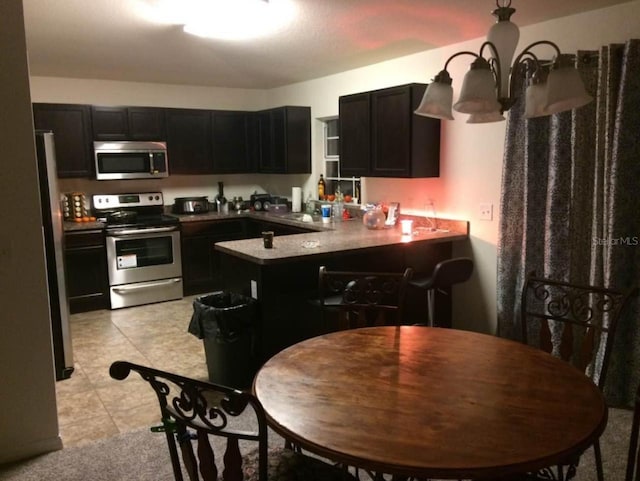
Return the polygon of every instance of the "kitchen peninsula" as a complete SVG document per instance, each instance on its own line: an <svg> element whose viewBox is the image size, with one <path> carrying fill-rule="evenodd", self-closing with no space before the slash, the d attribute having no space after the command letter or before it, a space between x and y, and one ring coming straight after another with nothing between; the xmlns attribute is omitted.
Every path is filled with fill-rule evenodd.
<svg viewBox="0 0 640 481"><path fill-rule="evenodd" d="M226 288L257 298L260 302L260 336L261 360L265 360L281 350L301 340L321 333L319 313L309 300L316 296L319 266L324 265L333 270L348 270L397 272L411 266L416 273L430 273L437 263L452 257L452 243L468 239L468 222L438 219L438 231L416 226L412 235L403 236L399 225L381 230L369 230L358 220L335 222L317 232L274 237L273 249L265 249L261 237L215 243L215 249L220 253L221 272ZM424 322L426 307L426 297L422 291L408 293L406 315L408 323ZM436 318L443 320L442 326L450 326L451 296L439 294L436 300ZM318 228L323 224L308 224ZM283 218L281 222L291 222Z"/></svg>

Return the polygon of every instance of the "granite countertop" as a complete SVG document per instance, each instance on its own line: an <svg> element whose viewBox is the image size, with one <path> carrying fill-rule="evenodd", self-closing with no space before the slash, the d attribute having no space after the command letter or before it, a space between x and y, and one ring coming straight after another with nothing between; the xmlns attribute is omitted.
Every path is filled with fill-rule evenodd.
<svg viewBox="0 0 640 481"><path fill-rule="evenodd" d="M260 264L271 264L282 263L309 256L326 255L339 252L344 253L357 250L419 242L448 242L468 239L469 223L464 221L441 219L428 219L423 217L400 215L400 219L409 218L414 220L412 236L402 236L400 223L393 227L379 230L370 230L363 225L360 218L327 223L321 223L316 215L313 222L301 222L303 213L275 213L246 211L239 213L234 211L228 214L213 212L189 215L173 214L181 223L249 218L309 229L315 232L274 237L273 249L265 249L261 238L219 242L214 245L217 250ZM102 229L106 226L104 222L67 222L63 222L65 232Z"/></svg>
<svg viewBox="0 0 640 481"><path fill-rule="evenodd" d="M320 221L310 222L303 222L299 220L305 213L276 213L247 211L237 212L233 211L228 214L221 214L217 212L210 212L202 214L169 214L176 217L183 223L202 221L206 221L225 220L241 218L249 218L256 219L288 225L306 228L310 230L322 231L331 230L331 224L324 224ZM316 215L314 219L319 219Z"/></svg>
<svg viewBox="0 0 640 481"><path fill-rule="evenodd" d="M66 232L78 231L91 230L97 230L104 229L105 223L98 221L81 222L67 221L63 221L63 230Z"/></svg>
<svg viewBox="0 0 640 481"><path fill-rule="evenodd" d="M233 211L228 214L221 214L217 212L211 212L200 214L166 214L177 218L182 223L236 219L241 218L252 218L294 226L303 227L312 230L322 231L331 229L330 224L324 224L319 221L308 223L295 219L302 217L303 213L289 213L279 214L263 212L244 211L240 213ZM90 222L85 222L63 221L63 228L65 232L75 231L102 229L106 226L105 222L96 221Z"/></svg>
<svg viewBox="0 0 640 481"><path fill-rule="evenodd" d="M437 219L439 230L433 230L415 221L423 218L414 218L414 229L412 235L402 235L400 225L379 230L371 230L366 228L359 219L325 224L323 231L274 237L273 249L265 249L261 238L219 242L214 245L216 250L259 264L274 264L286 262L310 256L333 254L338 252L343 253L365 249L419 242L431 243L464 240L468 238L469 226L468 222Z"/></svg>

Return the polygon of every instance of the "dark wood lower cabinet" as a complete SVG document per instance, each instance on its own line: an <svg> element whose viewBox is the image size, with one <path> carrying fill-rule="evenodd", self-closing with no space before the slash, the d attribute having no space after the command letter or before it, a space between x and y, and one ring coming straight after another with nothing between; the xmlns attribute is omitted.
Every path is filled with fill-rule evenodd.
<svg viewBox="0 0 640 481"><path fill-rule="evenodd" d="M222 274L220 259L221 254L214 249L215 242L261 237L261 231L273 231L275 236L312 232L308 229L255 219L245 218L241 219L192 221L182 223L181 248L183 279L183 295L201 294L218 290L229 289L230 285Z"/></svg>
<svg viewBox="0 0 640 481"><path fill-rule="evenodd" d="M357 251L352 251L290 259L280 262L261 264L248 259L220 252L222 274L225 278L226 288L250 297L254 288L258 301L258 345L260 361L265 361L281 350L303 340L326 332L320 321L320 313L316 302L310 301L317 298L318 272L321 264L332 270L397 272L405 266L413 266L416 272L431 272L437 263L452 256L452 242L436 243L411 243L401 246L384 246ZM423 291L416 289L407 294L403 324L425 323L426 295ZM436 318L441 320L441 327L450 327L451 295L439 293L436 299Z"/></svg>
<svg viewBox="0 0 640 481"><path fill-rule="evenodd" d="M219 255L214 249L214 244L221 241L234 240L245 238L245 226L242 218L235 220L223 220L186 222L181 224L181 247L183 282L183 295L190 295L204 293L224 289L224 280L221 274Z"/></svg>
<svg viewBox="0 0 640 481"><path fill-rule="evenodd" d="M76 313L110 308L108 275L104 231L100 230L92 230L90 231L74 231L65 233L65 270L67 293L71 313Z"/></svg>

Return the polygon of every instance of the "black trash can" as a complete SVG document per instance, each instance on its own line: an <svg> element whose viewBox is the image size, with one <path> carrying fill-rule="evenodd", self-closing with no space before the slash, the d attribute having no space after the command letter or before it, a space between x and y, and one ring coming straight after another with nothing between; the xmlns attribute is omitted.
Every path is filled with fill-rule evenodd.
<svg viewBox="0 0 640 481"><path fill-rule="evenodd" d="M236 293L227 291L220 291L198 297L193 302L193 313L188 330L192 334L203 340L209 379L212 382L240 389L250 387L255 371L254 335L256 326L256 299Z"/></svg>

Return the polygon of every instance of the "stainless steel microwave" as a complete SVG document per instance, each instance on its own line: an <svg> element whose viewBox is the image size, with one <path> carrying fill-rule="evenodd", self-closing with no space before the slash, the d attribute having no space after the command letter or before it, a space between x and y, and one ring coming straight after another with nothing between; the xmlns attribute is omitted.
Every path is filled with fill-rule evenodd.
<svg viewBox="0 0 640 481"><path fill-rule="evenodd" d="M109 142L94 142L94 148L96 175L97 180L145 179L169 177L166 142L115 141Z"/></svg>

